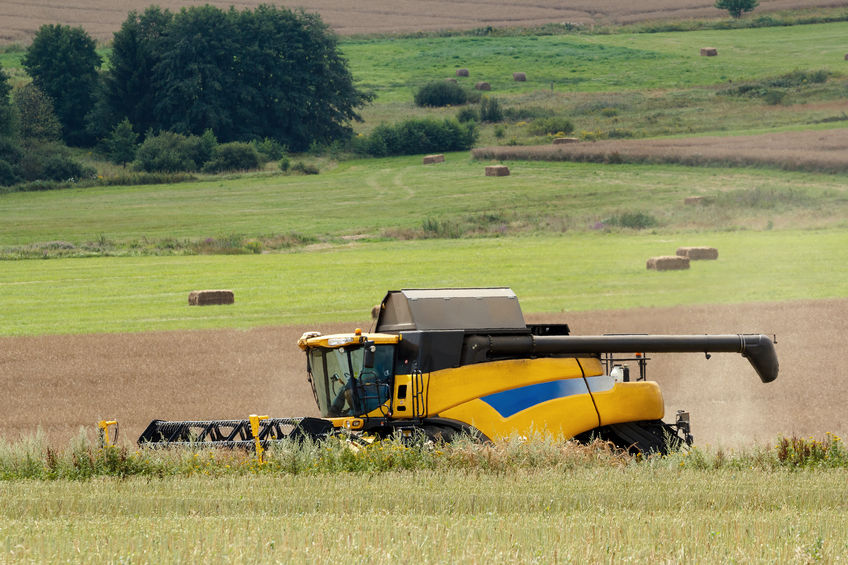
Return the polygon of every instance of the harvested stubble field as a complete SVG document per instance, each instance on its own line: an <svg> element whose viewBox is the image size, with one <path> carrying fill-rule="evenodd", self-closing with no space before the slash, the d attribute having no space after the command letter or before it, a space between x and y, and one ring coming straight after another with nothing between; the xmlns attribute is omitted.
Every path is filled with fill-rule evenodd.
<svg viewBox="0 0 848 565"><path fill-rule="evenodd" d="M11 439L43 429L50 441L63 447L81 426L91 427L98 418L119 419L123 443L133 441L151 419L212 419L245 417L253 412L279 416L318 415L305 376L305 361L295 342L304 330L349 331L357 324L332 324L315 327L282 326L241 331L225 330L0 338L0 394L7 399L0 417L0 437ZM779 435L821 435L827 431L848 436L848 424L835 416L843 413L848 397L839 369L848 333L848 299L717 306L698 306L528 315L528 321L568 322L575 334L631 332L652 333L777 333L781 375L774 383L763 385L743 357L733 354L716 354L709 361L696 354L655 355L649 366L649 378L659 381L665 394L667 415L683 408L691 411L696 443L729 446L772 440Z"/></svg>
<svg viewBox="0 0 848 565"><path fill-rule="evenodd" d="M659 20L718 17L722 14L709 0L655 0L637 3L624 3L613 0L597 2L578 0L564 4L553 0L521 0L508 3L494 2L490 0L433 0L413 1L373 0L358 2L342 2L338 0L283 0L277 4L319 13L325 21L340 34L405 33L451 29L471 29L479 27L523 27L566 22L584 25L626 24L650 20ZM0 1L0 42L28 41L41 24L60 23L82 26L98 40L109 41L131 10L142 10L152 3L146 0L75 0L68 2L56 0L45 0L36 4L20 1ZM842 6L843 3L832 0L804 0L798 3L787 0L762 0L757 13L792 9ZM252 8L264 2L261 0L166 0L155 4L174 10L186 6L208 4L226 9L232 5L238 8Z"/></svg>
<svg viewBox="0 0 848 565"><path fill-rule="evenodd" d="M507 146L472 149L472 155L477 159L566 161L613 163L666 163L696 166L761 166L803 171L843 173L848 171L848 137L843 129L812 131L791 131L776 133L737 136L611 140L539 146Z"/></svg>

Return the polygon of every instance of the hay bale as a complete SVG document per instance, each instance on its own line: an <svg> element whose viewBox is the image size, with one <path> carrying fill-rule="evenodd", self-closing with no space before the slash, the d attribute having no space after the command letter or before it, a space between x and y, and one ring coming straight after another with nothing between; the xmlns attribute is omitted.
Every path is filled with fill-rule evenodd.
<svg viewBox="0 0 848 565"><path fill-rule="evenodd" d="M440 163L445 161L444 154L438 154L436 155L428 155L423 158L423 164L427 164Z"/></svg>
<svg viewBox="0 0 848 565"><path fill-rule="evenodd" d="M649 258L647 262L647 269L660 271L671 270L681 270L690 268L689 259L690 258L677 256L660 256Z"/></svg>
<svg viewBox="0 0 848 565"><path fill-rule="evenodd" d="M485 176L509 176L510 172L508 167L504 165L494 165L490 166L485 166Z"/></svg>
<svg viewBox="0 0 848 565"><path fill-rule="evenodd" d="M448 82L455 83L455 84L458 82L456 78L450 77L445 79L447 83Z"/></svg>
<svg viewBox="0 0 848 565"><path fill-rule="evenodd" d="M523 72L515 72L514 71L513 76L514 81L521 82L527 81L526 80L526 74Z"/></svg>
<svg viewBox="0 0 848 565"><path fill-rule="evenodd" d="M681 247L676 250L676 256L685 257L691 260L714 260L718 259L718 252L716 248L710 247Z"/></svg>
<svg viewBox="0 0 848 565"><path fill-rule="evenodd" d="M700 55L703 56L717 56L717 49L712 47L706 47L704 48L700 48Z"/></svg>
<svg viewBox="0 0 848 565"><path fill-rule="evenodd" d="M475 89L483 91L490 91L491 87L489 83L488 82L480 81L482 82L477 82L475 85Z"/></svg>
<svg viewBox="0 0 848 565"><path fill-rule="evenodd" d="M579 142L579 139L575 137L561 137L553 139L553 145L566 144L575 143Z"/></svg>
<svg viewBox="0 0 848 565"><path fill-rule="evenodd" d="M685 205L700 205L705 203L705 198L702 196L694 196L690 197L687 197L683 200Z"/></svg>
<svg viewBox="0 0 848 565"><path fill-rule="evenodd" d="M372 307L371 312L371 316L374 320L378 319L381 311L381 304L377 304Z"/></svg>
<svg viewBox="0 0 848 565"><path fill-rule="evenodd" d="M844 60L848 61L848 54L845 54L844 59Z"/></svg>
<svg viewBox="0 0 848 565"><path fill-rule="evenodd" d="M460 69L457 69L455 73L457 75L455 76L464 77L468 77L469 75L469 70L464 68Z"/></svg>
<svg viewBox="0 0 848 565"><path fill-rule="evenodd" d="M190 292L188 299L189 305L225 305L234 303L234 294L232 290L196 290Z"/></svg>

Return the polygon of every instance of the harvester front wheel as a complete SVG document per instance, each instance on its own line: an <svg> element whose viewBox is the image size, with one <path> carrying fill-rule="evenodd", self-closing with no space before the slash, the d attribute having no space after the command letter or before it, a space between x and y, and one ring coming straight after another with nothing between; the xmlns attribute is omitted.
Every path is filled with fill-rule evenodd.
<svg viewBox="0 0 848 565"><path fill-rule="evenodd" d="M582 442L587 442L597 439L611 442L617 447L632 454L642 453L646 454L653 453L664 454L684 448L690 442L684 437L680 437L678 430L674 427L660 420L651 420L616 424L601 427L576 436L575 439Z"/></svg>

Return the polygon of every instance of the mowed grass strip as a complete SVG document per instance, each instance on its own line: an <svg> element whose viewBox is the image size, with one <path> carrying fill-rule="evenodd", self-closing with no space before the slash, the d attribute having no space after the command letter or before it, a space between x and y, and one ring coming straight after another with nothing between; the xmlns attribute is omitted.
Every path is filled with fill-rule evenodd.
<svg viewBox="0 0 848 565"><path fill-rule="evenodd" d="M663 229L764 228L770 220L778 228L801 228L843 225L848 214L848 190L842 176L769 170L698 168L664 165L628 165L606 166L590 163L524 162L510 163L511 176L500 178L484 177L485 162L471 161L468 153L452 153L439 165L422 165L421 156L348 161L317 176L295 177L257 175L172 185L129 187L102 187L0 195L0 247L17 246L41 242L64 241L77 245L102 238L132 249L133 243L174 239L195 241L234 234L250 237L293 233L319 239L361 234L380 236L383 230L420 230L427 220L476 224L496 232L586 230L612 216L632 211L653 214ZM684 198L695 195L715 197L738 192L741 202L727 201L722 206L702 207L684 206ZM748 203L747 192L767 191L772 197Z"/></svg>
<svg viewBox="0 0 848 565"><path fill-rule="evenodd" d="M848 296L848 233L844 230L720 232L626 235L601 233L567 234L559 236L367 243L307 252L261 255L74 259L4 262L0 275L0 336L214 328L243 328L270 325L349 321L367 323L369 310L389 289L462 286L511 286L518 294L525 313L696 304L735 303ZM670 272L646 271L645 262L651 256L673 254L678 246L713 246L719 249L719 261L693 262L691 270ZM234 306L187 306L190 290L226 288L235 292Z"/></svg>
<svg viewBox="0 0 848 565"><path fill-rule="evenodd" d="M116 562L237 561L337 563L342 554L351 560L372 563L449 563L599 562L603 561L670 562L835 562L848 551L848 500L845 489L834 487L844 482L844 471L767 472L738 469L708 471L595 467L563 472L542 469L501 474L482 472L393 472L371 475L195 477L152 481L148 478L86 482L19 481L1 484L0 561L33 561Z"/></svg>

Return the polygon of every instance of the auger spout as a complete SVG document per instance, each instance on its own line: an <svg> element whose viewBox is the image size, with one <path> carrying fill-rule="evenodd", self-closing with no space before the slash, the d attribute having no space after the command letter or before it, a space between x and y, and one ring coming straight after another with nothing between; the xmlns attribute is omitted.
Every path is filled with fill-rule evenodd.
<svg viewBox="0 0 848 565"><path fill-rule="evenodd" d="M613 335L591 336L490 336L489 341L489 355L516 354L555 354L648 352L655 353L680 352L700 352L705 353L728 352L739 353L747 358L764 384L771 382L778 378L779 364L772 340L763 334L732 334L728 335Z"/></svg>

